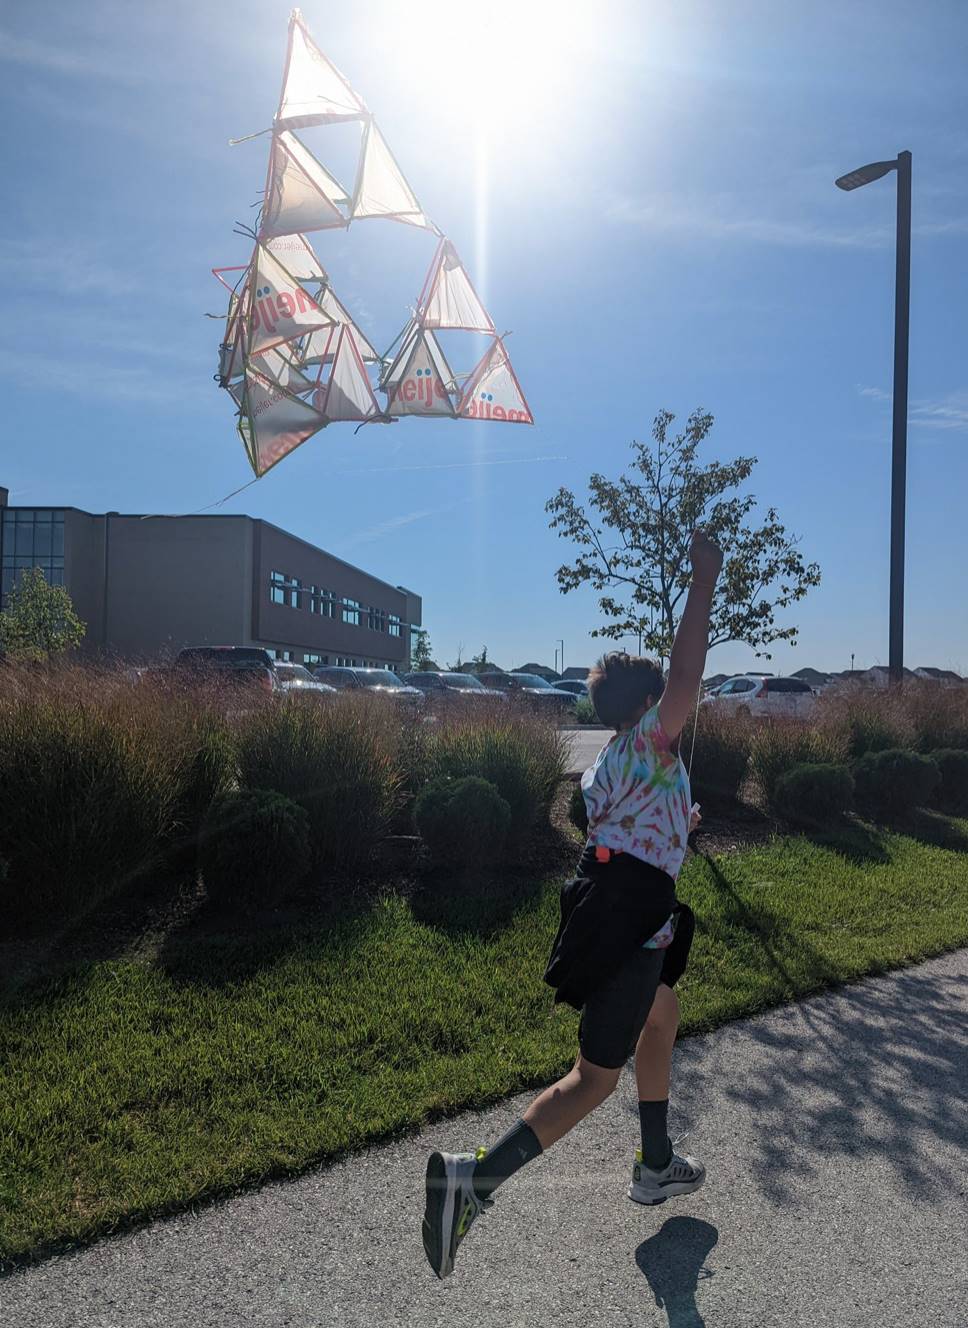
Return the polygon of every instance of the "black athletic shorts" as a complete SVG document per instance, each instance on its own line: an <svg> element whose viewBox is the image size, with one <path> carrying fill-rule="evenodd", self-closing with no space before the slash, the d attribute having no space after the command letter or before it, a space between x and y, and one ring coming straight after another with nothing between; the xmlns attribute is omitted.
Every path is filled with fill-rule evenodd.
<svg viewBox="0 0 968 1328"><path fill-rule="evenodd" d="M621 1068L634 1052L660 983L673 987L685 968L694 929L694 915L689 907L678 902L675 907L676 931L672 944L666 949L637 948L626 962L604 984L588 996L582 1009L578 1035L582 1056L593 1064L606 1068Z"/></svg>

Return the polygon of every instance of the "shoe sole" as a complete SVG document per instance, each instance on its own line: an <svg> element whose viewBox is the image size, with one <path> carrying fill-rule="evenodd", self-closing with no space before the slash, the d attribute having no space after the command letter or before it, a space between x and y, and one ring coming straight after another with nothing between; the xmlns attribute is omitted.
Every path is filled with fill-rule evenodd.
<svg viewBox="0 0 968 1328"><path fill-rule="evenodd" d="M450 1248L453 1224L454 1200L456 1189L453 1178L448 1176L445 1160L439 1152L435 1152L429 1157L426 1174L426 1204L422 1227L423 1244L427 1258L436 1275L442 1279L453 1271L453 1261ZM445 1247L444 1231L450 1231Z"/></svg>
<svg viewBox="0 0 968 1328"><path fill-rule="evenodd" d="M704 1175L698 1182L686 1183L679 1183L668 1186L665 1193L654 1198L640 1197L634 1193L634 1183L630 1184L627 1193L630 1200L645 1206L656 1206L665 1202L672 1197L693 1193L700 1189L706 1180Z"/></svg>

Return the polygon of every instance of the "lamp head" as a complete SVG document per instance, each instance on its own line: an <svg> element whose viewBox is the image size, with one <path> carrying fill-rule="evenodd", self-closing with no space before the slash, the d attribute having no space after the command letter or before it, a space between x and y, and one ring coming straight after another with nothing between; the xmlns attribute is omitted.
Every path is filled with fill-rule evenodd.
<svg viewBox="0 0 968 1328"><path fill-rule="evenodd" d="M896 159L888 161L875 162L856 169L835 180L836 186L847 192L879 179L897 167L898 163Z"/></svg>

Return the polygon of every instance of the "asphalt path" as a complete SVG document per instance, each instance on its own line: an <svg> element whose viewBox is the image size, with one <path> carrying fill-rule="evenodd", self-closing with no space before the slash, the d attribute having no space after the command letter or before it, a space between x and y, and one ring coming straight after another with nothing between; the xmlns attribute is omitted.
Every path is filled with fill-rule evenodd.
<svg viewBox="0 0 968 1328"><path fill-rule="evenodd" d="M578 776L594 762L598 754L611 735L611 730L602 729L565 730L564 735L568 741L570 750L570 759L566 774L573 777Z"/></svg>
<svg viewBox="0 0 968 1328"><path fill-rule="evenodd" d="M433 1148L459 1151L495 1141L525 1109L533 1094L517 1095L483 1112L465 1113L326 1167L63 1255L0 1281L1 1328L450 1328L464 1324L479 1328L649 1328L774 1328L965 1328L968 1297L965 1088L968 1078L968 949L902 971L853 984L678 1044L669 1124L681 1150L703 1159L709 1173L703 1190L647 1209L625 1197L638 1133L637 1097L630 1064L615 1094L568 1136L508 1181L462 1243L454 1275L441 1283L426 1264L420 1237L426 1158Z"/></svg>

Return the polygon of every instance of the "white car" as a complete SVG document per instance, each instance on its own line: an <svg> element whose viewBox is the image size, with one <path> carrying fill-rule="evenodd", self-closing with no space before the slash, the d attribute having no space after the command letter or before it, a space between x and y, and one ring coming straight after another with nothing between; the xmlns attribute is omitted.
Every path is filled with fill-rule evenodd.
<svg viewBox="0 0 968 1328"><path fill-rule="evenodd" d="M740 675L727 680L713 693L703 699L702 705L713 706L735 713L758 717L778 716L809 719L815 711L817 699L809 684L799 678L750 675Z"/></svg>

